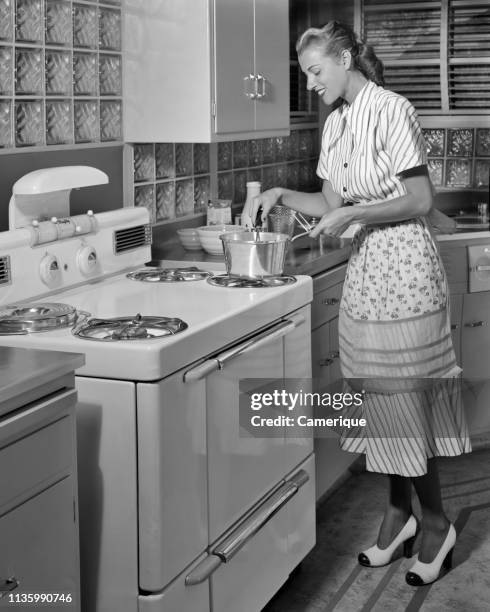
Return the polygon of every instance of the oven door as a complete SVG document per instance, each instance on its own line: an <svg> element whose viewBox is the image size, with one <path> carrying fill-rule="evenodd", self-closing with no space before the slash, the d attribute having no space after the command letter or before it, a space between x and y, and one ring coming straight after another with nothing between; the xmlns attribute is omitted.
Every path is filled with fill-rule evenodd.
<svg viewBox="0 0 490 612"><path fill-rule="evenodd" d="M257 388L261 388L260 380L277 380L280 386L284 378L288 377L288 390L291 386L311 383L310 330L309 307L305 307L252 338L215 356L185 374L185 381L192 387L203 374L206 384L209 532L209 545L214 542L291 471L312 452L312 436L293 438L287 428L277 425L272 428L273 437L258 437L246 436L239 426L239 381L245 379L258 379ZM287 408L274 411L289 416ZM215 371L217 362L220 369Z"/></svg>

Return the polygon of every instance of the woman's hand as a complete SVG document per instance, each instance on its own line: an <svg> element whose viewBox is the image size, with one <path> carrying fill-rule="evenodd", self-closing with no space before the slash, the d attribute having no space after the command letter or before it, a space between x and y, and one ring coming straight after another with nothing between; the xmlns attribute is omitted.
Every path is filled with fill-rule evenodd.
<svg viewBox="0 0 490 612"><path fill-rule="evenodd" d="M321 233L331 236L339 237L354 221L354 214L352 206L347 206L345 207L337 208L324 215L319 222L311 232L309 237L316 238Z"/></svg>
<svg viewBox="0 0 490 612"><path fill-rule="evenodd" d="M251 203L246 203L242 213L242 225L249 227L254 227L256 218L260 207L262 207L261 221L264 223L271 208L276 204L279 199L281 194L279 188L273 188L268 190L267 190L254 198Z"/></svg>

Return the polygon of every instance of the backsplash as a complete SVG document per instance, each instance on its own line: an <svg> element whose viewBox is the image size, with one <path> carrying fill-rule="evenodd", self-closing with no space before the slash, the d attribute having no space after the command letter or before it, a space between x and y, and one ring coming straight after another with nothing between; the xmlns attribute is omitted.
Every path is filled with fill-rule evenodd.
<svg viewBox="0 0 490 612"><path fill-rule="evenodd" d="M121 0L97 0L78 2L67 0L0 0L0 148L14 148L50 145L122 141L122 67L121 44Z"/></svg>
<svg viewBox="0 0 490 612"><path fill-rule="evenodd" d="M296 190L315 191L320 187L316 172L318 153L318 129L313 129L291 130L290 136L229 142L215 144L193 143L133 144L134 174L134 205L147 207L151 211L152 221L157 223L204 212L210 198L231 199L234 204L243 204L246 196L246 181L261 181L263 190L276 186L281 186Z"/></svg>
<svg viewBox="0 0 490 612"><path fill-rule="evenodd" d="M423 129L428 148L428 165L431 179L436 188L459 189L465 188L482 189L488 187L489 183L490 161L490 128L449 128L445 129Z"/></svg>

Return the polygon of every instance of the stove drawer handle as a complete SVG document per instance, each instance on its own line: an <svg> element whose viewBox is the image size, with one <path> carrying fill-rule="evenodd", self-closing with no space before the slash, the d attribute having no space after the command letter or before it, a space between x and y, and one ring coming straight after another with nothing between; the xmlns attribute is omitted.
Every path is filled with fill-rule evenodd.
<svg viewBox="0 0 490 612"><path fill-rule="evenodd" d="M186 587L202 583L218 569L221 564L229 562L261 528L265 526L280 509L289 502L289 501L309 479L308 473L304 470L300 470L289 480L284 482L256 509L251 512L233 532L216 545L212 553L186 576L185 581Z"/></svg>

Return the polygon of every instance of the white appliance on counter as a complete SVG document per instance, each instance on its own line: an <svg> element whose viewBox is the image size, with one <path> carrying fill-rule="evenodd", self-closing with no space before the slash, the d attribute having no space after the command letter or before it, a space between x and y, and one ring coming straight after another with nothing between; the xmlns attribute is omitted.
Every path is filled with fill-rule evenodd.
<svg viewBox="0 0 490 612"><path fill-rule="evenodd" d="M70 196L68 183L51 168L46 176L23 177L15 189L10 213L19 221L0 237L0 345L84 353L85 365L76 372L82 604L85 612L259 612L315 543L314 449L311 437L293 437L285 430L270 438L240 436L238 413L240 379L311 379L310 322L311 278L298 276L278 287L222 287L209 284L207 273L178 271L141 273L137 270L151 259L151 231L147 209L127 208L104 213L60 217L50 211L50 192L60 212L59 200ZM102 178L91 169L76 167L76 186ZM35 199L19 213L15 201L20 192L39 195L40 208L36 209ZM192 279L184 282L159 282L186 276Z"/></svg>

